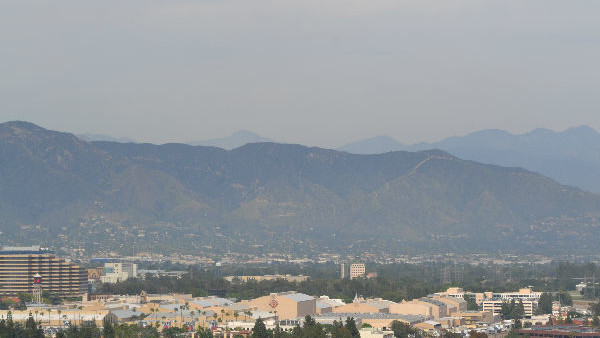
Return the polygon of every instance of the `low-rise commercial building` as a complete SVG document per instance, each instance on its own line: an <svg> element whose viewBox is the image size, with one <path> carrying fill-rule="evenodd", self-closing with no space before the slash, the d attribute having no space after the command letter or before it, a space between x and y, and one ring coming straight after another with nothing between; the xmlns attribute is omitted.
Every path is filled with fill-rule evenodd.
<svg viewBox="0 0 600 338"><path fill-rule="evenodd" d="M388 313L391 306L396 303L390 301L384 300L380 298L372 299L367 299L357 298L351 303L340 306L334 308L332 312L337 313Z"/></svg>
<svg viewBox="0 0 600 338"><path fill-rule="evenodd" d="M390 307L390 313L409 315L420 315L424 316L428 318L438 318L447 316L447 309L446 304L440 301L430 298L422 298L418 299L415 299L411 301L403 301L400 303L396 303Z"/></svg>
<svg viewBox="0 0 600 338"><path fill-rule="evenodd" d="M466 311L467 309L467 303L463 298L447 297L435 295L432 298L440 302L442 302L446 304L448 316L452 316L454 313Z"/></svg>
<svg viewBox="0 0 600 338"><path fill-rule="evenodd" d="M293 291L289 292L277 293L271 293L270 295L254 299L246 302L250 305L261 311L271 312L276 314L280 319L287 319L301 317L308 315L316 315L316 299L311 296Z"/></svg>
<svg viewBox="0 0 600 338"><path fill-rule="evenodd" d="M478 323L491 323L500 319L500 315L495 315L491 312L487 311L466 311L462 312L454 313L454 316L463 318L465 325L474 325Z"/></svg>

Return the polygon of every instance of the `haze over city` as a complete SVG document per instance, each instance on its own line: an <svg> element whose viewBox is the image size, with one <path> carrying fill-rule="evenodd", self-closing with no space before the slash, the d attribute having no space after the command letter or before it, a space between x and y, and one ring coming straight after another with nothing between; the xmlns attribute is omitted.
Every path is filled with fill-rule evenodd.
<svg viewBox="0 0 600 338"><path fill-rule="evenodd" d="M206 0L58 1L0 0L0 337L82 338L600 338L600 99L600 1L514 0Z"/></svg>
<svg viewBox="0 0 600 338"><path fill-rule="evenodd" d="M534 1L234 1L84 1L39 2L35 1L3 1L1 8L0 121L26 120L50 129L80 133L98 133L156 143L196 141L224 136L245 128L277 141L331 147L384 133L406 143L434 141L487 128L503 129L519 134L540 127L560 130L583 124L600 130L600 96L596 94L600 72L597 62L600 57L598 2Z"/></svg>

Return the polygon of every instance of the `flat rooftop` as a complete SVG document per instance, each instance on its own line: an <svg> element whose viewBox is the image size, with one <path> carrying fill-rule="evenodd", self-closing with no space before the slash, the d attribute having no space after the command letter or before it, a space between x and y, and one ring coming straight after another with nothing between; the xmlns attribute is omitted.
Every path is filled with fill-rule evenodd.
<svg viewBox="0 0 600 338"><path fill-rule="evenodd" d="M39 246L2 246L0 249L0 254L5 254L3 255L12 254L42 254L55 253L47 248L43 248Z"/></svg>

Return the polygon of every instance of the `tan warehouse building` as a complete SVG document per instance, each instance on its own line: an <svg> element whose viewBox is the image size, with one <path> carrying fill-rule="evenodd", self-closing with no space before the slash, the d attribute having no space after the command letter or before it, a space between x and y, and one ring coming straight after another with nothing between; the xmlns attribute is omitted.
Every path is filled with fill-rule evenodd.
<svg viewBox="0 0 600 338"><path fill-rule="evenodd" d="M87 292L87 271L81 267L58 257L51 251L37 246L31 247L3 247L0 251L0 295L5 296L15 296L21 293L31 293L33 290L33 277L37 274L41 275L42 284L42 291L47 291L58 296L78 296Z"/></svg>
<svg viewBox="0 0 600 338"><path fill-rule="evenodd" d="M280 319L291 319L301 317L308 315L314 316L317 313L316 308L316 298L300 293L291 290L290 292L272 293L270 295L247 301L246 303L260 311L275 313Z"/></svg>

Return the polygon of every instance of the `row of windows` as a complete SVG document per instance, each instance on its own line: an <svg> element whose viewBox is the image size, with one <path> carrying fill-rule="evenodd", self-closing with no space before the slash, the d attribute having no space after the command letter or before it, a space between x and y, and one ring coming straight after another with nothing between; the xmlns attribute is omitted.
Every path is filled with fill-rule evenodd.
<svg viewBox="0 0 600 338"><path fill-rule="evenodd" d="M66 268L71 268L69 267L77 268L81 268L77 265L67 263L55 262L29 262L7 261L3 261L5 262L0 262L0 266L58 266Z"/></svg>
<svg viewBox="0 0 600 338"><path fill-rule="evenodd" d="M12 270L14 271L0 271L0 277L3 276L18 275L22 275L26 276L29 275L33 276L37 273L41 274L42 276L46 276L50 275L55 276L87 276L87 273L79 272L70 273L67 271L44 270L24 271L16 271Z"/></svg>
<svg viewBox="0 0 600 338"><path fill-rule="evenodd" d="M41 274L42 280L46 279L50 279L54 280L59 279L67 279L74 278L83 279L87 279L87 274ZM22 274L19 273L15 274L0 274L0 279L12 278L33 280L34 273L30 274Z"/></svg>
<svg viewBox="0 0 600 338"><path fill-rule="evenodd" d="M63 281L57 281L50 283L42 283L43 286L60 285L81 284L85 284L83 280L65 280ZM2 280L4 281L0 281L0 285L33 285L33 284L27 281L13 280Z"/></svg>

